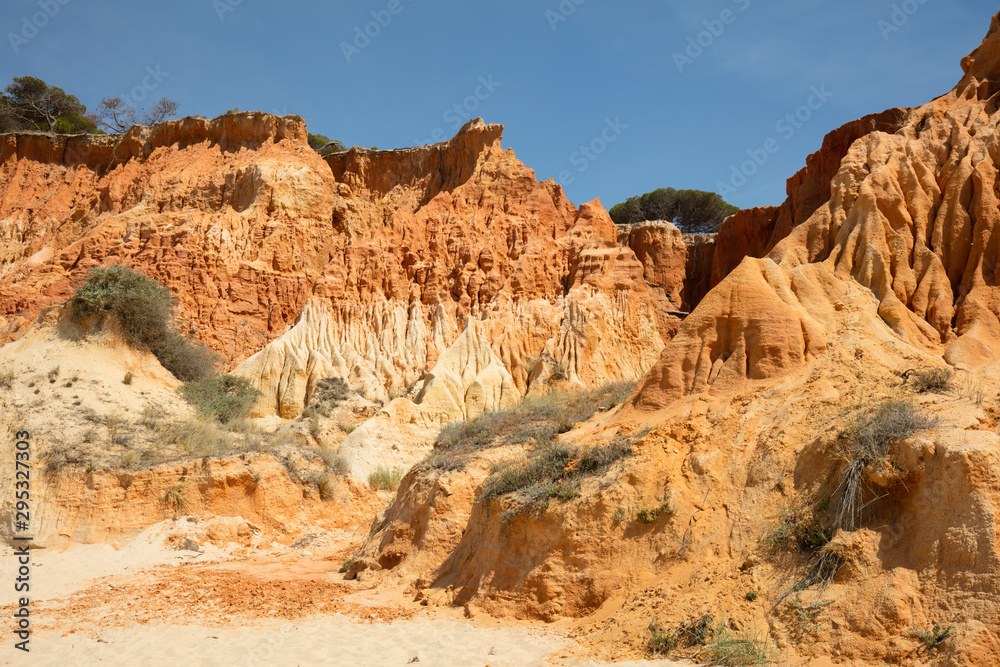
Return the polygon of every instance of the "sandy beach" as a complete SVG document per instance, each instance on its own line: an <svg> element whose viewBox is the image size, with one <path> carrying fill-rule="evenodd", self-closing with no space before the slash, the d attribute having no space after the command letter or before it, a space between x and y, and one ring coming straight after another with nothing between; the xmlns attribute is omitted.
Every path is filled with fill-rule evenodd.
<svg viewBox="0 0 1000 667"><path fill-rule="evenodd" d="M199 532L213 529L210 522L192 522L184 518L158 523L126 543L69 546L31 551L31 638L29 655L15 649L8 638L2 648L3 664L59 666L105 664L188 665L346 665L369 666L407 665L515 667L541 665L587 667L610 664L592 658L587 647L572 637L572 626L499 620L483 616L464 618L462 609L421 606L398 590L375 589L355 581L346 581L337 570L359 536L347 531L331 531L288 546L261 538L251 547L197 540ZM2 600L4 617L13 613L16 593L5 589ZM9 548L3 555L3 574L12 576L16 560ZM672 661L615 662L619 665L680 665Z"/></svg>

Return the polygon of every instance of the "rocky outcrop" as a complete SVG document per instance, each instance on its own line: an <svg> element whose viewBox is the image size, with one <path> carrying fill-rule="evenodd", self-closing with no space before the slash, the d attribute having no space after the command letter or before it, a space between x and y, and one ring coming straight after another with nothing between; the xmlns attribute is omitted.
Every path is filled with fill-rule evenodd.
<svg viewBox="0 0 1000 667"><path fill-rule="evenodd" d="M992 104L992 81L1000 72L988 69L999 38L993 28L981 47L963 61L964 77L952 91L902 117L895 111L865 118L828 136L823 151L812 156L810 165L789 183L793 195L782 208L766 246L774 245L765 259L746 259L724 278L686 321L636 396L635 405L656 410L685 394L705 390L721 378L727 383L778 377L806 363L822 346L827 327L819 326L851 283L858 283L876 296L878 316L907 344L942 355L954 367L982 370L1000 359L1000 295L994 275L1000 253L994 240L1000 213L995 187L1000 170L993 139L1000 117ZM717 242L715 268L726 261L732 231L754 216L766 221L775 211L758 209L729 219ZM764 235L751 236L748 247L763 242ZM830 172L829 188L820 187Z"/></svg>
<svg viewBox="0 0 1000 667"><path fill-rule="evenodd" d="M678 324L669 300L644 284L641 265L629 249L618 246L616 228L598 201L576 208L553 181L542 182L501 144L502 127L472 120L450 142L395 151L351 150L322 159L308 147L302 119L246 112L208 120L190 118L107 137L54 138L38 134L2 135L0 166L4 184L0 196L0 325L6 340L16 339L41 307L66 299L91 267L117 261L158 279L176 293L182 326L236 365L266 391L261 413L295 417L320 376L340 375L371 398L385 400L422 378L474 317L520 394L528 390L527 363L545 350L556 357L578 383L643 375Z"/></svg>
<svg viewBox="0 0 1000 667"><path fill-rule="evenodd" d="M649 285L662 289L673 304L681 309L687 274L687 246L679 229L670 222L662 221L651 221L618 226L619 244L631 248L643 266L643 277Z"/></svg>
<svg viewBox="0 0 1000 667"><path fill-rule="evenodd" d="M601 657L634 658L644 654L651 618L666 628L708 614L754 628L803 660L878 664L920 661L925 654L913 631L950 629L936 656L948 664L993 665L1000 655L998 552L997 405L1000 330L999 147L1000 15L980 48L962 62L964 77L951 92L905 114L866 118L829 139L798 178L784 207L734 215L720 235L715 262L732 263L679 329L626 404L564 435L564 442L594 447L643 423L653 428L623 461L573 486L579 460L545 478L553 485L484 493L485 481L505 465L522 465L543 450L533 447L478 447L463 458L433 459L411 471L353 568L361 576L398 582L426 604L464 605L469 616L479 612L549 620L597 613L586 626L598 644L629 645ZM846 454L851 420L901 396L937 421L891 441L880 465ZM866 491L865 519L848 527L830 506L844 502L846 471L860 463ZM904 383L907 368L946 368L958 369L946 394L918 394ZM793 540L773 548L798 511L824 528L823 548L811 554ZM731 254L736 229L745 230L755 257ZM801 609L821 610L823 623L803 630Z"/></svg>
<svg viewBox="0 0 1000 667"><path fill-rule="evenodd" d="M910 109L894 108L852 121L825 136L821 149L807 157L806 166L788 179L786 187L788 198L780 207L768 206L741 210L724 221L720 228L711 269L711 286L718 284L746 257L760 258L765 256L798 225L804 222L830 197L832 180L839 170L842 160L854 142L874 132L893 133L903 125Z"/></svg>
<svg viewBox="0 0 1000 667"><path fill-rule="evenodd" d="M0 317L33 319L42 307L65 300L91 267L121 262L163 282L176 296L183 325L227 358L241 358L258 349L296 317L335 246L330 230L335 184L320 157L306 145L306 126L299 117L280 118L260 113L242 113L209 120L192 118L133 129L122 135L64 137L35 134L7 134L0 137Z"/></svg>

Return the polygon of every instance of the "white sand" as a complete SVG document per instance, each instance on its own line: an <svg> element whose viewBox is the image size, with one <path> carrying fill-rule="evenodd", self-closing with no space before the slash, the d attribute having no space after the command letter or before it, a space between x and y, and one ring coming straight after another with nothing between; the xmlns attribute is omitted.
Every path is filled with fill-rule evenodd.
<svg viewBox="0 0 1000 667"><path fill-rule="evenodd" d="M412 664L439 667L525 667L539 665L565 665L569 667L595 667L609 663L551 657L570 646L568 640L556 633L533 631L515 627L478 627L472 622L418 619L382 624L357 624L340 615L295 622L269 621L252 628L218 630L194 626L143 626L105 631L98 640L49 632L39 632L32 641L31 665L61 667L98 664L135 665L336 665L363 667L391 667ZM672 661L641 661L615 664L626 667L682 665ZM420 662L410 662L416 656Z"/></svg>
<svg viewBox="0 0 1000 667"><path fill-rule="evenodd" d="M414 665L441 667L514 667L544 665L574 667L598 667L609 663L567 657L576 652L576 641L565 636L566 627L503 623L485 616L464 620L457 612L451 617L428 617L434 610L420 610L418 617L386 623L363 623L338 614L290 620L276 618L251 621L242 626L219 627L219 621L192 617L188 626L169 623L100 627L81 617L80 625L60 620L54 630L36 630L32 636L29 655L15 649L8 624L0 624L0 664L67 667L73 665L325 665L371 667ZM73 545L60 549L32 550L31 597L34 603L65 599L106 577L141 577L184 562L216 562L222 569L249 570L259 567L231 557L230 549L205 544L201 553L167 547L167 541L198 527L180 520L157 523L125 545ZM362 590L343 599L360 604L393 605L379 590ZM0 578L11 582L17 561L6 548L0 560ZM623 667L656 666L669 667L686 664L663 660L614 663ZM11 586L1 587L0 605L11 605L18 596ZM334 530L324 536L330 543L349 543L352 535ZM284 546L255 550L256 557L295 550ZM34 622L53 627L43 609L32 609Z"/></svg>

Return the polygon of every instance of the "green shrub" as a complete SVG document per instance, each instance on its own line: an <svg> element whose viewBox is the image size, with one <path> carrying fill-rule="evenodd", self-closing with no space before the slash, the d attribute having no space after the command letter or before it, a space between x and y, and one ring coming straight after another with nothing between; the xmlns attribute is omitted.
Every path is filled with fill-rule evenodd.
<svg viewBox="0 0 1000 667"><path fill-rule="evenodd" d="M631 454L634 440L642 436L644 432L631 438L617 437L608 444L580 448L551 443L537 450L525 461L516 461L501 465L482 485L482 497L493 498L526 489L530 501L554 497L570 499L576 496L576 489L581 478L602 473L614 463L623 459Z"/></svg>
<svg viewBox="0 0 1000 667"><path fill-rule="evenodd" d="M928 651L934 651L950 637L952 630L952 626L948 626L944 628L938 624L935 624L931 630L911 629L908 634L920 640Z"/></svg>
<svg viewBox="0 0 1000 667"><path fill-rule="evenodd" d="M664 655L668 654L677 648L677 640L675 634L670 632L656 621L651 621L647 629L649 633L647 641L647 647L653 655Z"/></svg>
<svg viewBox="0 0 1000 667"><path fill-rule="evenodd" d="M590 419L600 406L604 406L613 401L620 402L631 393L635 383L611 383L596 389L572 393L553 393L538 397L531 397L508 409L483 413L473 420L446 425L439 434L434 447L440 450L467 450L533 442L537 445L544 445L551 441L561 430L565 432L574 425Z"/></svg>
<svg viewBox="0 0 1000 667"><path fill-rule="evenodd" d="M185 399L195 407L200 415L216 419L224 425L247 418L261 394L247 378L230 375L222 375L186 383L180 388L180 392Z"/></svg>
<svg viewBox="0 0 1000 667"><path fill-rule="evenodd" d="M385 466L380 465L376 470L369 475L368 482L369 486L376 491L380 490L395 491L399 486L405 473L404 469L398 468L391 469Z"/></svg>
<svg viewBox="0 0 1000 667"><path fill-rule="evenodd" d="M75 292L69 303L73 310L82 315L112 316L125 340L135 347L149 349L166 369L183 381L199 379L214 372L214 355L191 341L185 339L172 329L173 300L168 289L154 280L121 265L113 264L106 268L98 267L91 269L85 281Z"/></svg>
<svg viewBox="0 0 1000 667"><path fill-rule="evenodd" d="M12 388L13 382L16 377L15 372L7 370L9 371L0 372L0 389L8 390Z"/></svg>
<svg viewBox="0 0 1000 667"><path fill-rule="evenodd" d="M651 622L647 628L650 634L647 640L647 648L655 655L665 655L679 648L686 648L703 646L708 642L714 631L712 615L707 614L700 617L690 617L686 620L679 623L672 632L656 621Z"/></svg>
<svg viewBox="0 0 1000 667"><path fill-rule="evenodd" d="M337 140L332 140L324 135L310 133L308 136L308 142L310 147L324 157L335 152L339 152L347 150L343 143Z"/></svg>
<svg viewBox="0 0 1000 667"><path fill-rule="evenodd" d="M180 380L187 382L201 379L215 374L218 361L218 356L198 342L190 338L185 338L173 330L166 332L162 337L152 342L149 349L157 358L163 367Z"/></svg>
<svg viewBox="0 0 1000 667"><path fill-rule="evenodd" d="M645 508L639 509L636 513L636 519L639 523L646 524L656 523L662 516L674 515L675 511L666 501L659 506L652 508Z"/></svg>
<svg viewBox="0 0 1000 667"><path fill-rule="evenodd" d="M172 316L172 298L169 290L155 281L124 266L113 264L106 268L96 267L90 270L86 280L75 292L69 304L82 315L98 315L109 314L113 316L126 340L138 347L149 347L150 342L161 335L167 328Z"/></svg>

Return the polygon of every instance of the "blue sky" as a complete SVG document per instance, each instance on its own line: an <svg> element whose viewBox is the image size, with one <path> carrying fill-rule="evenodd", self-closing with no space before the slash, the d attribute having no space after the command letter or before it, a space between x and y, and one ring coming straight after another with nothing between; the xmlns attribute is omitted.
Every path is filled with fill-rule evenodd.
<svg viewBox="0 0 1000 667"><path fill-rule="evenodd" d="M560 180L575 204L600 197L606 206L659 187L718 190L718 182L740 183L725 196L740 208L782 202L786 181L820 145L825 133L854 118L890 107L919 105L949 90L961 78L960 59L980 43L998 6L981 0L852 0L810 3L788 0L616 0L370 0L334 3L251 0L113 0L97 3L80 0L6 0L0 9L0 80L31 74L75 94L91 109L105 96L146 95L148 104L165 95L181 103L180 115L215 116L233 108L302 115L310 129L353 145L399 148L454 134L460 119L477 116L506 126L504 141L539 177ZM731 175L755 154L759 160L744 183Z"/></svg>

